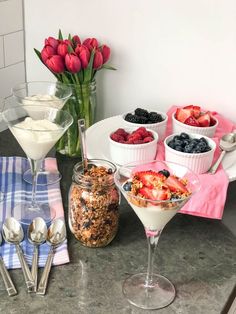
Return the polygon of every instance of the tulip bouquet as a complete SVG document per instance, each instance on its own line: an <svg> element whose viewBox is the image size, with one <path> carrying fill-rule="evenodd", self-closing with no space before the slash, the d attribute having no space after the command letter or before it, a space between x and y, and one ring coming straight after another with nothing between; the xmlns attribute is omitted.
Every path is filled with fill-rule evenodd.
<svg viewBox="0 0 236 314"><path fill-rule="evenodd" d="M86 38L83 42L78 35L71 36L70 33L67 39L63 39L61 31L59 31L58 39L49 36L45 41L43 49L41 51L34 49L36 53L42 62L53 74L57 79L57 80L70 85L72 89L72 96L67 102L63 109L69 111L72 115L74 119L74 122L65 135L61 139L57 145L57 150L69 156L80 156L79 137L77 123L78 119L84 118L88 128L94 121L94 116L96 104L96 84L95 77L97 72L102 69L107 69L114 70L116 69L106 64L110 57L110 48L106 45L100 45L96 38Z"/></svg>

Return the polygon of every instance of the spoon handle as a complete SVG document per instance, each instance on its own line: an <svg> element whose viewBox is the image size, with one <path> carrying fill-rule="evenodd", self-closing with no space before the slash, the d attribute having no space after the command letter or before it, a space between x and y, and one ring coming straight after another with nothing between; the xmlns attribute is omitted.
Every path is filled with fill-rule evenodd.
<svg viewBox="0 0 236 314"><path fill-rule="evenodd" d="M34 245L34 250L33 254L32 263L31 273L33 278L34 283L34 287L33 290L35 293L37 289L37 285L38 269L38 246L36 245Z"/></svg>
<svg viewBox="0 0 236 314"><path fill-rule="evenodd" d="M49 252L45 266L41 279L39 283L38 289L36 294L45 295L46 290L47 286L48 279L51 268L51 265L53 260L54 254L53 247L51 246L50 252Z"/></svg>
<svg viewBox="0 0 236 314"><path fill-rule="evenodd" d="M17 245L16 246L16 251L21 265L25 281L28 291L29 292L33 292L34 284L34 282L29 268L25 260L23 252L19 244Z"/></svg>
<svg viewBox="0 0 236 314"><path fill-rule="evenodd" d="M13 296L17 294L17 291L12 281L9 273L3 261L2 257L0 257L0 272L2 276L5 286L6 289L9 296Z"/></svg>
<svg viewBox="0 0 236 314"><path fill-rule="evenodd" d="M216 174L215 173L218 168L220 164L223 159L223 158L226 153L225 149L224 151L223 149L219 157L212 167L208 170L208 173L212 174Z"/></svg>

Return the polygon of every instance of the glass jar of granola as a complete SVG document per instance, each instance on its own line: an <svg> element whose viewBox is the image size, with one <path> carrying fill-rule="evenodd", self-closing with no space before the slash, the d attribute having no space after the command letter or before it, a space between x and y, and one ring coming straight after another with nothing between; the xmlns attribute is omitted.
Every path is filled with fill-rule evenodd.
<svg viewBox="0 0 236 314"><path fill-rule="evenodd" d="M115 165L108 161L104 160L95 159L88 162L88 170L84 174L82 162L75 165L73 172L72 182L69 193L69 226L71 231L78 240L84 245L90 247L102 247L107 245L112 241L116 234L118 229L119 213L118 208L120 200L120 195L119 191L115 185L113 177L116 170Z"/></svg>

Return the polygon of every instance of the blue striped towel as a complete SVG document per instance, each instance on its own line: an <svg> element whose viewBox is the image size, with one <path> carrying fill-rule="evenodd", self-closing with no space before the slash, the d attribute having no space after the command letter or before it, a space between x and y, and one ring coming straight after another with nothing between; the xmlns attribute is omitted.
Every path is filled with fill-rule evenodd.
<svg viewBox="0 0 236 314"><path fill-rule="evenodd" d="M15 211L13 206L22 200L31 200L31 195L32 185L27 183L23 179L23 173L29 169L29 163L26 158L18 157L0 157L0 190L4 192L5 198L0 204L0 217L1 231L2 229L2 224L6 218L11 216L20 219L21 213ZM49 203L51 208L56 209L56 218L64 218L64 214L62 202L59 182L48 185L37 185L37 201L45 203L45 201ZM15 246L7 243L3 241L0 251L7 269L19 268L21 267L15 250ZM67 242L64 242L60 247L56 249L53 261L53 265L57 265L64 264L69 262L69 258L67 246ZM33 250L33 245L28 242L26 238L21 244L27 263L31 265ZM38 263L39 267L44 267L50 247L45 243L39 247L39 259ZM48 171L57 169L56 158L45 158L45 169Z"/></svg>

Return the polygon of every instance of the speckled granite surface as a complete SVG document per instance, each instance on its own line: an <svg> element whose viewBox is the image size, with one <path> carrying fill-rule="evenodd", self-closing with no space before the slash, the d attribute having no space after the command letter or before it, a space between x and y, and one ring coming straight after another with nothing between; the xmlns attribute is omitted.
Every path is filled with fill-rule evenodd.
<svg viewBox="0 0 236 314"><path fill-rule="evenodd" d="M157 311L139 310L127 303L122 294L122 282L128 275L145 270L147 261L147 247L142 225L129 206L123 200L121 208L120 226L118 234L111 244L105 248L99 249L84 248L68 231L69 245L69 251L71 260L70 264L53 268L50 275L48 290L46 297L27 294L21 270L10 271L19 293L16 297L8 298L3 283L0 277L0 313L12 314L35 313L43 314L52 313L111 314L132 314L149 313L172 314L217 314L221 312L236 282L236 237L219 221L203 219L179 214L175 216L162 233L156 257L155 266L156 271L170 279L175 285L177 292L176 300L168 307ZM77 159L70 160L59 157L58 159L63 178L61 182L64 204L67 212L67 194L71 179L72 168ZM0 147L1 155L24 155L6 130L0 134Z"/></svg>

